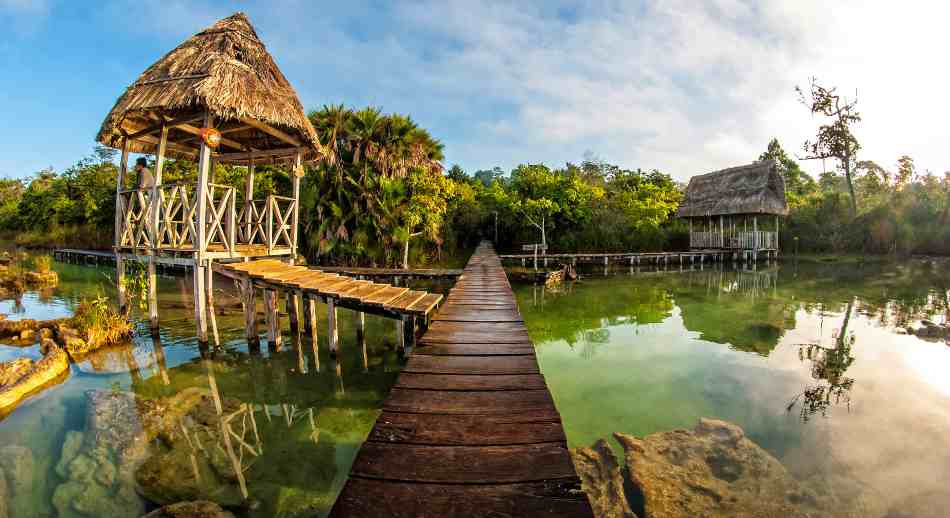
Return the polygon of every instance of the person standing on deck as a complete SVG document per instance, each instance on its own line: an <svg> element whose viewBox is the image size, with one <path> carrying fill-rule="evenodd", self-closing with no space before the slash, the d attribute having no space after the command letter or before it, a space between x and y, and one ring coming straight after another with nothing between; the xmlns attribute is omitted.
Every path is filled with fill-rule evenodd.
<svg viewBox="0 0 950 518"><path fill-rule="evenodd" d="M147 161L145 157L139 157L136 161L135 170L138 174L137 189L151 189L154 185L154 178L151 172L147 167Z"/></svg>

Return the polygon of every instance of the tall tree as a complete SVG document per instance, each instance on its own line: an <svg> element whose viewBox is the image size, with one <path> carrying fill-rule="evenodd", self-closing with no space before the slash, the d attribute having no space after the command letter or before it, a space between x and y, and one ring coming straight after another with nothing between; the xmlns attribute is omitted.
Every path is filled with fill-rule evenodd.
<svg viewBox="0 0 950 518"><path fill-rule="evenodd" d="M779 142L777 138L773 138L769 143L766 151L759 156L758 160L775 160L779 165L780 169L786 184L786 191L798 198L805 196L813 192L817 189L817 184L813 178L801 169L798 163L788 155Z"/></svg>
<svg viewBox="0 0 950 518"><path fill-rule="evenodd" d="M807 95L800 87L796 87L800 100L812 113L826 118L827 123L820 125L815 140L806 140L803 147L806 154L805 159L833 159L838 162L838 166L844 173L850 197L851 217L855 217L857 213L857 205L852 175L857 152L861 146L852 131L852 126L862 120L856 109L857 99L850 100L836 93L836 87L829 88L819 85L816 78L811 78L809 91Z"/></svg>

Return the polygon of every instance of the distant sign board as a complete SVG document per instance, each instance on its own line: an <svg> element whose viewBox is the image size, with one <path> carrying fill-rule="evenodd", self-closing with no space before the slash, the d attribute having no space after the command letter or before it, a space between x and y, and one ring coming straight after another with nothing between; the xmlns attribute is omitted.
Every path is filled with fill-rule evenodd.
<svg viewBox="0 0 950 518"><path fill-rule="evenodd" d="M536 251L546 251L548 245L538 244L526 244L522 246L523 251L527 251L531 252Z"/></svg>

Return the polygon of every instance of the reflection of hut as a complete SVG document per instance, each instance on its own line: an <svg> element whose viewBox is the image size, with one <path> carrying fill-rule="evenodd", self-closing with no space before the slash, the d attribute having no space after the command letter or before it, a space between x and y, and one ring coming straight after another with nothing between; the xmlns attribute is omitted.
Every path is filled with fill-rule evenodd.
<svg viewBox="0 0 950 518"><path fill-rule="evenodd" d="M757 251L777 252L779 245L778 237L779 221L778 217L787 215L788 209L785 194L785 181L775 161L761 161L748 165L736 167L692 177L688 185L684 199L677 212L677 216L688 219L690 226L690 249L727 249L757 255Z"/></svg>
<svg viewBox="0 0 950 518"><path fill-rule="evenodd" d="M104 121L96 140L123 151L117 185L115 244L120 305L125 305L123 257L148 261L150 319L154 329L158 325L157 306L155 295L155 263L161 262L193 265L195 274L194 296L199 340L207 341L205 289L212 261L232 257L296 256L299 188L303 160L319 157L319 141L294 91L265 48L247 18L239 12L194 35L147 69L121 96ZM256 198L254 191L254 166L261 163L289 165L292 170L292 192L283 197L272 193ZM129 152L155 154L154 186L127 186L127 165ZM162 183L163 161L169 157L196 161L196 179L174 184ZM243 187L215 183L214 163L228 163L247 167Z"/></svg>

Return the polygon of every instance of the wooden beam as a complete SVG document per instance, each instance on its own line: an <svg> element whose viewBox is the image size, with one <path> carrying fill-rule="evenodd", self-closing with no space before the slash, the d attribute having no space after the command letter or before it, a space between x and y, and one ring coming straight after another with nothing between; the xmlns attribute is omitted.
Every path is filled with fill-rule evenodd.
<svg viewBox="0 0 950 518"><path fill-rule="evenodd" d="M303 144L297 139L280 130L274 128L266 123L249 118L241 118L240 120L246 124L296 147L303 147Z"/></svg>
<svg viewBox="0 0 950 518"><path fill-rule="evenodd" d="M116 184L116 200L114 230L114 246L118 247L121 243L123 215L123 205L121 191L124 190L125 177L127 172L129 153L129 138L122 138L122 149ZM125 265L122 253L116 249L116 279L118 295L118 302L120 313L124 315L128 308L126 299L125 278Z"/></svg>
<svg viewBox="0 0 950 518"><path fill-rule="evenodd" d="M150 135L158 132L162 130L163 126L173 128L183 124L200 121L203 119L203 114L193 114L180 117L174 119L168 118L164 120L160 120L154 125L130 134L126 137L131 140L134 140L142 136Z"/></svg>
<svg viewBox="0 0 950 518"><path fill-rule="evenodd" d="M243 124L239 124L223 128L219 128L219 132L223 135L224 134L240 131L251 128L251 126L241 123Z"/></svg>
<svg viewBox="0 0 950 518"><path fill-rule="evenodd" d="M220 153L216 154L216 158L220 161L229 161L250 160L262 158L280 157L293 158L295 154L307 152L308 148L304 147L292 147L288 148L280 148L237 153Z"/></svg>
<svg viewBox="0 0 950 518"><path fill-rule="evenodd" d="M181 145L174 142L168 141L167 144L167 149L183 154L191 158L195 158L199 154L198 149ZM158 146L161 139L151 135L146 135L138 138L135 140Z"/></svg>
<svg viewBox="0 0 950 518"><path fill-rule="evenodd" d="M176 126L176 128L187 133L200 137L201 129L192 125L183 123ZM221 143L229 147L243 151L248 151L247 147L240 143L222 136L221 139Z"/></svg>

